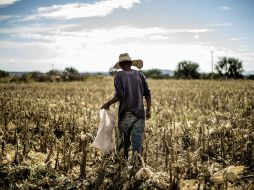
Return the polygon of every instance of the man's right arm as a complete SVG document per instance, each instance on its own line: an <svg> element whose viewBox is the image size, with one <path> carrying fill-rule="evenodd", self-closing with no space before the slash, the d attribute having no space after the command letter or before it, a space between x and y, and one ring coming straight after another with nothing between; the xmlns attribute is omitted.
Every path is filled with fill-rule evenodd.
<svg viewBox="0 0 254 190"><path fill-rule="evenodd" d="M115 95L108 101L101 106L100 109L109 109L109 107L113 104L117 102L121 99L123 92L122 84L121 82L121 78L118 73L117 73L114 78L114 79Z"/></svg>
<svg viewBox="0 0 254 190"><path fill-rule="evenodd" d="M146 119L150 119L151 117L151 96L152 95L148 96L145 97L146 101Z"/></svg>
<svg viewBox="0 0 254 190"><path fill-rule="evenodd" d="M141 73L141 75L143 79L144 90L144 94L146 101L146 119L149 119L151 116L151 103L152 105L151 101L152 103L151 98L151 93L146 80L145 76Z"/></svg>
<svg viewBox="0 0 254 190"><path fill-rule="evenodd" d="M104 109L108 110L111 105L119 101L119 99L116 95L107 102L103 104L100 108L100 109Z"/></svg>

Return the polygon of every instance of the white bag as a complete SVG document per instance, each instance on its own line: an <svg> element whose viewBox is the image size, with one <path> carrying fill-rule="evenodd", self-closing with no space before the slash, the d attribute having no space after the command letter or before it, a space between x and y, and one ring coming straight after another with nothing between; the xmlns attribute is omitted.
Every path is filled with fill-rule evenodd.
<svg viewBox="0 0 254 190"><path fill-rule="evenodd" d="M92 146L99 149L104 153L106 154L112 151L113 151L115 145L114 130L115 117L113 113L111 111L103 109L100 109L99 114L99 125L98 129L97 134L94 141L91 146Z"/></svg>

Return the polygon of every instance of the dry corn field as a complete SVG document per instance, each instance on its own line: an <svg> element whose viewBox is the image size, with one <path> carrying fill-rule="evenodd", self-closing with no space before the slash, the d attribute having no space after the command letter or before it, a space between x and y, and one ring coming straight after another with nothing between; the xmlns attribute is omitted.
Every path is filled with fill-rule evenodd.
<svg viewBox="0 0 254 190"><path fill-rule="evenodd" d="M131 160L133 167L129 171L121 152L104 155L90 145L96 135L98 124L98 110L101 104L114 95L113 78L107 77L99 77L81 82L67 83L0 84L0 185L0 189L184 189L188 190L201 189L223 189L254 190L254 82L248 81L203 81L165 80L148 80L152 95L152 118L146 122L145 135L143 145L142 157L134 154ZM117 104L110 108L117 116Z"/></svg>

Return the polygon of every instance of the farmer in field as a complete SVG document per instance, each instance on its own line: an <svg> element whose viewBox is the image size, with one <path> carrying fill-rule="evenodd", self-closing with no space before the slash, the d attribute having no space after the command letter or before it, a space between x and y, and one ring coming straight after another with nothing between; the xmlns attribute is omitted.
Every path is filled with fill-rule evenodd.
<svg viewBox="0 0 254 190"><path fill-rule="evenodd" d="M132 148L133 152L141 153L142 143L145 124L145 118L148 119L151 117L151 94L144 76L140 71L134 70L131 69L131 66L135 66L140 69L142 68L143 64L142 60L132 60L128 54L124 53L119 55L119 61L115 64L114 69L122 69L122 71L117 72L114 79L115 93L114 97L103 105L100 109L108 109L113 104L119 101L120 102L119 107L118 114L119 128L121 141L119 145L118 150L120 150L123 146L124 150L124 156L128 161L128 153L131 142L132 142ZM147 106L145 112L143 100L143 97L145 97Z"/></svg>

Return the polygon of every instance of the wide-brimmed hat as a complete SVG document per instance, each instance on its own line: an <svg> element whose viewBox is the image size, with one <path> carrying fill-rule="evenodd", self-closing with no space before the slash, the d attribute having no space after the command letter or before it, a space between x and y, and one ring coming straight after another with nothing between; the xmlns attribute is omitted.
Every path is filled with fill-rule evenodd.
<svg viewBox="0 0 254 190"><path fill-rule="evenodd" d="M139 69L141 69L143 66L143 61L138 59L139 60L132 60L128 53L124 53L119 55L119 60L114 66L115 69L121 69L119 64L122 62L128 61L132 62L132 66L134 66L138 68Z"/></svg>

